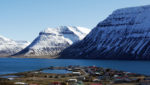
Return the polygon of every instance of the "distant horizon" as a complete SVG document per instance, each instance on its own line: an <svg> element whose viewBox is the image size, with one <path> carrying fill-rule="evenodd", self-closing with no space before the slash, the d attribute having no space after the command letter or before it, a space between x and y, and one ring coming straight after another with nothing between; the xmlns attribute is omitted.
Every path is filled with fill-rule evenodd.
<svg viewBox="0 0 150 85"><path fill-rule="evenodd" d="M0 35L15 40L24 40L32 42L38 35L39 32L45 29L49 28L53 28L61 26L77 26L84 27L92 29L93 28L101 21L102 21L111 14L114 10L122 8L133 7L148 5L150 5L150 1L146 0L123 0L125 1L117 0L81 0L60 0L11 0L2 0L4 1L0 1L0 9L1 13L0 20Z"/></svg>

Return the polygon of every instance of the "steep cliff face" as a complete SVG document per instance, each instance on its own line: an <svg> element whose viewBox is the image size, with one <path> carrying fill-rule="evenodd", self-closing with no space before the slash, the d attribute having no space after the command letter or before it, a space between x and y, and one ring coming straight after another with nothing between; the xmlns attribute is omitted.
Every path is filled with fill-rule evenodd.
<svg viewBox="0 0 150 85"><path fill-rule="evenodd" d="M30 42L24 41L15 41L2 36L0 36L0 57L6 57L7 55L7 57L11 55L20 51L30 44Z"/></svg>
<svg viewBox="0 0 150 85"><path fill-rule="evenodd" d="M133 7L129 8L119 9L115 11L107 18L103 21L98 24L83 40L73 45L66 49L60 54L60 58L88 58L93 59L97 58L102 59L150 59L150 6L142 6L140 7Z"/></svg>
<svg viewBox="0 0 150 85"><path fill-rule="evenodd" d="M60 26L62 27L53 28L49 28L45 30L40 32L38 37L27 47L21 51L14 55L15 56L26 57L33 58L31 57L38 58L53 58L57 57L58 53L62 51L64 49L70 45L75 42L77 42L85 37L88 32L89 34L90 29L85 28L81 27L74 27L64 26Z"/></svg>

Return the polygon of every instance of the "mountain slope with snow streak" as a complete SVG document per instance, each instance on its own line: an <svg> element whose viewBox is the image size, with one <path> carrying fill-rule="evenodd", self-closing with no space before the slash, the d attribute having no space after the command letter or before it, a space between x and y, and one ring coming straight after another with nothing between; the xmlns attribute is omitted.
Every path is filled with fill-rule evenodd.
<svg viewBox="0 0 150 85"><path fill-rule="evenodd" d="M131 59L145 60L149 60L150 58L150 5L145 6L135 7L134 7L119 9L115 11L108 17L103 21L98 24L83 40L79 42L74 44L66 49L61 53L60 58L69 58L78 59L82 58L87 59Z"/></svg>

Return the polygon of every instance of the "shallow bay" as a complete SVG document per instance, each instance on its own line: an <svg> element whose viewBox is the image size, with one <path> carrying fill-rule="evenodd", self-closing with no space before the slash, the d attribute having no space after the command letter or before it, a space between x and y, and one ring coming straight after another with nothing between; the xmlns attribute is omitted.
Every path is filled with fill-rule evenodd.
<svg viewBox="0 0 150 85"><path fill-rule="evenodd" d="M129 60L131 61L126 60L122 61L124 60L82 60L66 59L41 59L25 58L0 58L0 74L4 74L11 73L21 72L35 70L42 68L44 68L52 66L63 66L74 65L89 66L93 66L93 65L106 68L111 68L113 69L126 71L131 72L143 74L150 75L150 61L133 61Z"/></svg>

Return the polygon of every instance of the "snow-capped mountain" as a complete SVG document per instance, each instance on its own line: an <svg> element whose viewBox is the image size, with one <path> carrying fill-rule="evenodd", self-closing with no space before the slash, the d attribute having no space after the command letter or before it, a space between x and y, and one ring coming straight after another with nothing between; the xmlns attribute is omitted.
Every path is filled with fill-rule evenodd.
<svg viewBox="0 0 150 85"><path fill-rule="evenodd" d="M77 59L82 58L95 59L93 58L106 59L150 59L150 5L147 6L135 7L119 9L115 11L107 18L103 21L98 24L83 40L73 45L66 49L61 53L60 58L75 58Z"/></svg>
<svg viewBox="0 0 150 85"><path fill-rule="evenodd" d="M30 44L30 42L24 41L15 41L2 36L0 36L0 57L2 57L9 56L18 52L25 48L26 46Z"/></svg>
<svg viewBox="0 0 150 85"><path fill-rule="evenodd" d="M27 47L21 51L14 55L14 56L18 56L22 57L20 56L28 57L33 58L31 57L40 58L50 58L57 57L58 53L59 53L64 49L73 43L78 41L84 38L90 31L91 30L86 28L80 27L63 26L59 26L61 27L53 28L49 28L45 30L40 32L38 37Z"/></svg>

